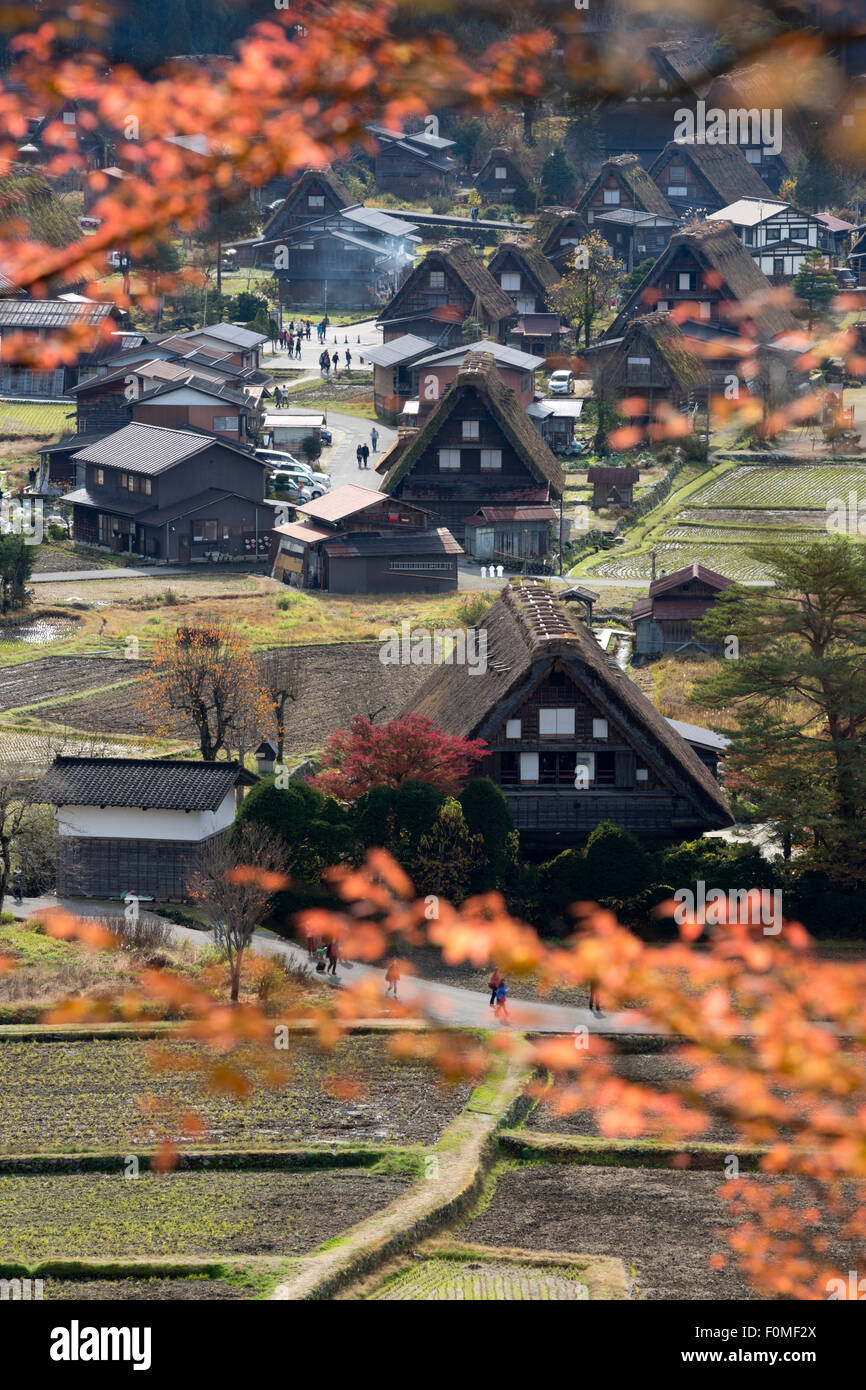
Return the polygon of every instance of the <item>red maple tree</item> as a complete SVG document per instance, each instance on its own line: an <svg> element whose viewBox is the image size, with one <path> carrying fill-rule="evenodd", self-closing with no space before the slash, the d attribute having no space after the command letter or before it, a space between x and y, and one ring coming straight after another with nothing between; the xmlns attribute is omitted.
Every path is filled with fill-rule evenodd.
<svg viewBox="0 0 866 1390"><path fill-rule="evenodd" d="M397 788L410 779L421 780L445 794L455 794L488 749L483 739L469 740L443 733L426 717L410 714L377 727L364 716L355 717L349 730L337 730L327 742L322 757L322 771L310 782L317 789L342 801L353 801L375 787Z"/></svg>

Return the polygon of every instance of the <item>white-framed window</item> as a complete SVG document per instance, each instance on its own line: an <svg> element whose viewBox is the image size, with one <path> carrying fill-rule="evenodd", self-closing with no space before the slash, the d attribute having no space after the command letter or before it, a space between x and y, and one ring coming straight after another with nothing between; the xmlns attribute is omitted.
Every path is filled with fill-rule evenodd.
<svg viewBox="0 0 866 1390"><path fill-rule="evenodd" d="M695 276L693 272L679 272L677 277L678 287L680 291L689 291L695 289Z"/></svg>
<svg viewBox="0 0 866 1390"><path fill-rule="evenodd" d="M605 719L593 719L592 731L594 739L608 739L608 721Z"/></svg>
<svg viewBox="0 0 866 1390"><path fill-rule="evenodd" d="M761 149L747 149L745 152L746 157L749 162L756 165L762 163L762 155L763 153Z"/></svg>
<svg viewBox="0 0 866 1390"><path fill-rule="evenodd" d="M239 428L239 417L236 415L228 416L215 416L213 422L213 428L215 432L237 432Z"/></svg>
<svg viewBox="0 0 866 1390"><path fill-rule="evenodd" d="M76 111L64 111L62 116L63 124L68 125L75 125L77 122Z"/></svg>
<svg viewBox="0 0 866 1390"><path fill-rule="evenodd" d="M522 735L522 723L521 719L510 719L506 721L506 739L520 739Z"/></svg>
<svg viewBox="0 0 866 1390"><path fill-rule="evenodd" d="M521 782L538 782L539 774L539 755L536 753L520 753L520 778Z"/></svg>
<svg viewBox="0 0 866 1390"><path fill-rule="evenodd" d="M541 708L539 712L539 733L540 737L553 736L573 736L575 729L575 708Z"/></svg>
<svg viewBox="0 0 866 1390"><path fill-rule="evenodd" d="M494 171L494 177L498 180L504 180L507 176L507 170L505 166L495 166Z"/></svg>
<svg viewBox="0 0 866 1390"><path fill-rule="evenodd" d="M501 274L501 287L506 291L519 291L521 287L521 278L520 273L514 272L510 272Z"/></svg>
<svg viewBox="0 0 866 1390"><path fill-rule="evenodd" d="M462 438L465 440L478 440L480 436L480 421L473 419L464 419L462 422Z"/></svg>
<svg viewBox="0 0 866 1390"><path fill-rule="evenodd" d="M310 194L308 197L308 206L311 208L324 208L325 204L325 200L324 195L318 195Z"/></svg>
<svg viewBox="0 0 866 1390"><path fill-rule="evenodd" d="M460 469L460 450L456 449L440 448L438 452L439 467L440 471L456 471Z"/></svg>
<svg viewBox="0 0 866 1390"><path fill-rule="evenodd" d="M670 184L667 189L667 196L672 197L688 197L688 189L686 185L682 184Z"/></svg>
<svg viewBox="0 0 866 1390"><path fill-rule="evenodd" d="M699 318L702 320L710 320L711 316L711 304L707 301L701 301L698 306L699 314Z"/></svg>
<svg viewBox="0 0 866 1390"><path fill-rule="evenodd" d="M429 289L440 290L445 288L445 274L443 270L435 270L430 272L429 277Z"/></svg>
<svg viewBox="0 0 866 1390"><path fill-rule="evenodd" d="M668 174L669 181L673 184L680 184L685 183L687 176L685 166L669 165Z"/></svg>
<svg viewBox="0 0 866 1390"><path fill-rule="evenodd" d="M648 781L649 776L648 769L639 767L636 770L635 776L637 781Z"/></svg>
<svg viewBox="0 0 866 1390"><path fill-rule="evenodd" d="M605 189L603 192L603 200L605 205L619 205L620 201L620 189Z"/></svg>
<svg viewBox="0 0 866 1390"><path fill-rule="evenodd" d="M526 314L533 314L536 310L536 299L532 296L518 296L516 299L516 307L519 313Z"/></svg>
<svg viewBox="0 0 866 1390"><path fill-rule="evenodd" d="M501 470L502 464L502 453L501 449L482 449L481 453L480 466L483 471L488 471Z"/></svg>
<svg viewBox="0 0 866 1390"><path fill-rule="evenodd" d="M656 306L658 310L664 312L668 311L669 307L669 301L660 299Z"/></svg>

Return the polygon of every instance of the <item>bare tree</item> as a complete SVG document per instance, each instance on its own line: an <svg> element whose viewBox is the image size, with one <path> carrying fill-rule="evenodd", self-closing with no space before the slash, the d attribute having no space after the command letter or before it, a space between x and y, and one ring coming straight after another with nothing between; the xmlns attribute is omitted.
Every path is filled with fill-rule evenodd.
<svg viewBox="0 0 866 1390"><path fill-rule="evenodd" d="M273 709L276 734L277 760L282 764L286 735L286 707L289 701L293 702L298 699L301 688L301 671L299 654L295 648L285 647L266 651L260 661L261 678L270 698Z"/></svg>
<svg viewBox="0 0 866 1390"><path fill-rule="evenodd" d="M255 929L267 916L282 877L287 883L288 851L283 842L261 825L245 824L230 836L213 840L203 848L197 874L192 885L191 896L203 905L212 925L219 928L227 950L231 979L231 1000L238 1002L243 957Z"/></svg>

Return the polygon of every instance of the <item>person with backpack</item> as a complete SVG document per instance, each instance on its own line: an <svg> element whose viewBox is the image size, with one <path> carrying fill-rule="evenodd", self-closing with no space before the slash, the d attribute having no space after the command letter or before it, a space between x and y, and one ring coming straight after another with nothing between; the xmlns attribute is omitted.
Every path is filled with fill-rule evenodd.
<svg viewBox="0 0 866 1390"><path fill-rule="evenodd" d="M295 346L295 356L298 360L301 356L301 351L302 337L299 331L296 341Z"/></svg>
<svg viewBox="0 0 866 1390"><path fill-rule="evenodd" d="M328 945L326 953L329 961L328 974L332 975L336 977L339 957L339 947L336 940L331 940Z"/></svg>
<svg viewBox="0 0 866 1390"><path fill-rule="evenodd" d="M507 1000L509 991L504 978L501 978L496 990L496 1001L494 1007L494 1014L500 1020L508 1020L509 1016L507 1008Z"/></svg>
<svg viewBox="0 0 866 1390"><path fill-rule="evenodd" d="M488 983L491 993L489 1003L490 1007L494 1007L496 1002L497 989L504 979L498 970L495 967Z"/></svg>
<svg viewBox="0 0 866 1390"><path fill-rule="evenodd" d="M347 374L351 369L351 354L348 348L347 348L344 354L345 359L345 363Z"/></svg>
<svg viewBox="0 0 866 1390"><path fill-rule="evenodd" d="M362 448L361 444L359 444L356 449L357 466L361 470L364 466Z"/></svg>
<svg viewBox="0 0 866 1390"><path fill-rule="evenodd" d="M363 467L368 468L369 451L370 453L369 446L364 442L361 447L361 452L363 460Z"/></svg>

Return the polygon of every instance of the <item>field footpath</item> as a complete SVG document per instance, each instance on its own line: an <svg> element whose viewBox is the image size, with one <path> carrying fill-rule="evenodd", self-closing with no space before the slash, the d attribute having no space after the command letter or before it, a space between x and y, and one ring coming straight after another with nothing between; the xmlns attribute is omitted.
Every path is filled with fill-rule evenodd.
<svg viewBox="0 0 866 1390"><path fill-rule="evenodd" d="M482 1187L487 1170L496 1158L495 1132L500 1126L518 1118L527 1103L523 1093L530 1076L529 1068L510 1060L500 1065L500 1071L474 1091L464 1111L447 1127L425 1156L425 1178L383 1210L300 1261L296 1274L276 1288L270 1298L279 1301L328 1299L357 1279L376 1270L461 1213L468 1207Z"/></svg>

